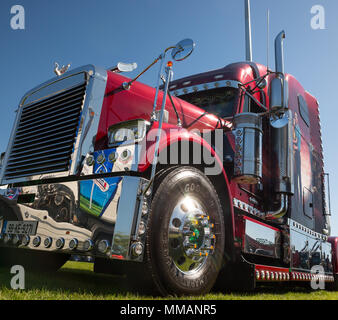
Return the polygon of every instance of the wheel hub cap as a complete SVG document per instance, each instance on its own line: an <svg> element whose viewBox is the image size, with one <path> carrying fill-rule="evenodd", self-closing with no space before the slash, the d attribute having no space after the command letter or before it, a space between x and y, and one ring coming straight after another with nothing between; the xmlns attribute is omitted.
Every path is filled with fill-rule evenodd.
<svg viewBox="0 0 338 320"><path fill-rule="evenodd" d="M169 223L169 253L177 269L184 273L193 273L198 271L204 264L208 256L213 253L215 245L215 236L213 232L214 226L207 215L206 212L198 200L190 197L185 197L178 202L173 211Z"/></svg>

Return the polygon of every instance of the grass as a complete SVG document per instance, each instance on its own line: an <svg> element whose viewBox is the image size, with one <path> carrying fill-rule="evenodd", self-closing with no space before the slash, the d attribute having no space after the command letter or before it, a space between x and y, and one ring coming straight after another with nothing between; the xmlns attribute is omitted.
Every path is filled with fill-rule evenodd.
<svg viewBox="0 0 338 320"><path fill-rule="evenodd" d="M283 288L263 288L259 289L253 293L232 293L228 294L218 293L212 293L198 297L187 297L181 298L169 297L165 298L161 297L142 296L132 292L126 278L107 275L96 274L92 272L93 264L81 262L67 262L63 268L52 276L43 274L31 273L26 273L25 290L12 290L10 287L10 280L12 276L8 269L0 269L0 300L115 300L113 299L124 300L181 299L186 300L338 300L338 292L316 291L312 291L300 288L289 289Z"/></svg>

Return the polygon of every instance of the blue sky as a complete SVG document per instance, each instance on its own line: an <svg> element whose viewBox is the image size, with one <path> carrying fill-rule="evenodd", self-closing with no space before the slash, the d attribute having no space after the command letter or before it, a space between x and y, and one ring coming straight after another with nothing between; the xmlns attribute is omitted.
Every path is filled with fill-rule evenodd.
<svg viewBox="0 0 338 320"><path fill-rule="evenodd" d="M192 74L220 68L230 63L244 59L244 8L242 0L167 0L99 0L95 1L83 0L0 0L0 35L1 41L0 60L2 76L0 78L0 150L5 151L15 116L14 112L22 95L30 89L54 76L53 67L55 61L64 64L72 63L72 68L90 63L106 67L112 66L118 62L137 62L139 66L138 71L149 64L165 48L187 37L194 39L196 43L196 51L185 61L174 65L174 79ZM285 53L285 64L286 72L293 74L309 92L316 96L320 104L325 161L325 170L331 174L332 231L338 236L338 201L335 195L338 191L337 167L338 153L336 146L338 141L337 126L338 109L335 76L338 72L338 0L287 0L283 1L251 0L253 28L253 55L254 61L265 64L267 59L266 36L266 10L270 7L270 65L274 67L273 39L283 28L286 32ZM11 10L12 5L22 5L25 9L25 30L12 30L10 26ZM311 25L311 8L315 5L322 5L325 10L326 30L312 30ZM154 68L139 80L154 86L158 69Z"/></svg>

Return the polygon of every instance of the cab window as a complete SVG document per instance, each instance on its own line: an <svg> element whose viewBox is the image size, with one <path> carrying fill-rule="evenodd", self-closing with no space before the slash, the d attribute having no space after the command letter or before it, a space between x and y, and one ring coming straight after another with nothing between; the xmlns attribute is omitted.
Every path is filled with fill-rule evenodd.
<svg viewBox="0 0 338 320"><path fill-rule="evenodd" d="M309 113L308 106L303 96L299 95L298 94L298 98L299 112L301 116L301 117L308 127L310 126Z"/></svg>
<svg viewBox="0 0 338 320"><path fill-rule="evenodd" d="M216 115L222 118L230 117L234 115L237 105L239 97L239 90L235 88L219 88L216 89L198 92L180 96L180 98L186 101L203 109L208 112Z"/></svg>

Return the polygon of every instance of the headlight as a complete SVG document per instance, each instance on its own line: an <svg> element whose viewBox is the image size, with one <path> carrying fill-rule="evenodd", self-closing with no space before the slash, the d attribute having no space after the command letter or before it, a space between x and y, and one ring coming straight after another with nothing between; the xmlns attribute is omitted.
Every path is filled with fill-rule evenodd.
<svg viewBox="0 0 338 320"><path fill-rule="evenodd" d="M143 120L132 120L134 121L129 121L121 123L117 125L111 126L109 129L109 146L111 147L122 144L130 144L135 143L141 141L145 137L147 125L147 122Z"/></svg>

